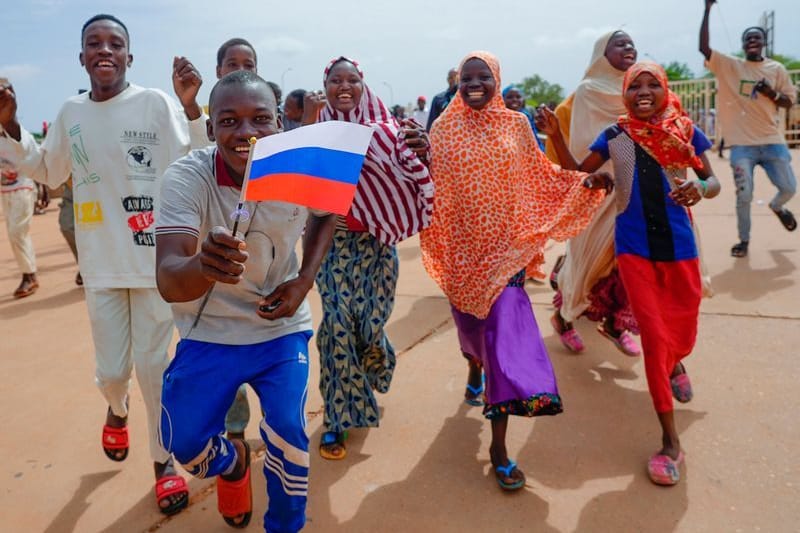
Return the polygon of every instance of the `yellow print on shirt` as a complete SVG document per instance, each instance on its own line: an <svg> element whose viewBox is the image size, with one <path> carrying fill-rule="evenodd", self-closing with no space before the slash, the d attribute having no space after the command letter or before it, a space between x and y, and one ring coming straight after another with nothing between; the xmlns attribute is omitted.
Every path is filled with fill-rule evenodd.
<svg viewBox="0 0 800 533"><path fill-rule="evenodd" d="M99 225L104 222L102 207L100 201L89 201L91 202L74 203L75 218L76 224L83 227Z"/></svg>

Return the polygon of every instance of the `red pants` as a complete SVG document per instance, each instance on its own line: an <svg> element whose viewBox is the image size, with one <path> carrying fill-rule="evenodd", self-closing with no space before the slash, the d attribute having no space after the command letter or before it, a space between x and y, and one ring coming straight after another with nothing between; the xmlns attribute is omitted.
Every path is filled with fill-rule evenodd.
<svg viewBox="0 0 800 533"><path fill-rule="evenodd" d="M622 254L617 257L618 268L634 314L640 327L647 381L656 412L663 413L673 410L670 376L677 363L691 352L695 344L700 301L702 294L701 279L698 260L693 259L670 262L658 262L630 254Z"/></svg>

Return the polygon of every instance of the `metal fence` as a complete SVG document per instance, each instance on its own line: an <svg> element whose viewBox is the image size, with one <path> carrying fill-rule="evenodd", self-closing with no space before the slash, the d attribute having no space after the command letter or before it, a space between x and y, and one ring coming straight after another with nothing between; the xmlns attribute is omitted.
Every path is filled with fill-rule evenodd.
<svg viewBox="0 0 800 533"><path fill-rule="evenodd" d="M716 120L716 78L703 78L701 79L677 81L670 82L670 87L680 98L683 106L694 122L716 143L718 131ZM786 140L790 147L800 147L800 103L796 103L789 111L781 110L781 118ZM800 87L800 70L790 70L789 72L792 82L795 86Z"/></svg>

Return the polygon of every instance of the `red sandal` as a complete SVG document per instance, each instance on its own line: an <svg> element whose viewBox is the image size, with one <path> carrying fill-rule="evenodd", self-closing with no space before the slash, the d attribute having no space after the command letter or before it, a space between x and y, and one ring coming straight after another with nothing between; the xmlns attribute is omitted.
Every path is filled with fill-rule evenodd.
<svg viewBox="0 0 800 533"><path fill-rule="evenodd" d="M102 435L102 446L105 453L109 459L119 462L123 461L127 458L129 449L129 435L127 426L119 428L113 427L108 425L104 425ZM121 454L115 453L121 450L124 452Z"/></svg>
<svg viewBox="0 0 800 533"><path fill-rule="evenodd" d="M230 526L236 528L244 528L249 524L252 514L252 498L250 456L250 448L246 441L242 440L245 450L245 474L241 479L234 481L225 480L221 476L217 476L217 487L218 509L226 523ZM242 520L237 523L237 519Z"/></svg>
<svg viewBox="0 0 800 533"><path fill-rule="evenodd" d="M155 489L157 504L161 512L166 515L174 515L188 506L188 487L183 477L176 475L166 475L156 480ZM166 507L161 506L162 501L169 498L174 495L182 496Z"/></svg>

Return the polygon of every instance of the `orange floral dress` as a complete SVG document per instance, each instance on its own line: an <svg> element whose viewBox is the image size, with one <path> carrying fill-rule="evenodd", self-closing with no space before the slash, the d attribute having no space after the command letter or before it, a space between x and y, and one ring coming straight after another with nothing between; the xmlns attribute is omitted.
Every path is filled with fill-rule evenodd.
<svg viewBox="0 0 800 533"><path fill-rule="evenodd" d="M525 116L505 108L500 92L496 92L490 103L480 111L469 108L458 93L434 125L430 136L432 156L431 173L436 192L431 226L421 233L422 263L456 309L482 319L487 316L493 304L512 276L531 264L535 267L543 262L543 250L547 239L564 240L574 236L587 226L604 197L604 191L587 189L582 184L585 173L565 170L550 162L539 148ZM486 52L474 52L464 59L479 58L488 64L499 88L501 83L498 59Z"/></svg>

